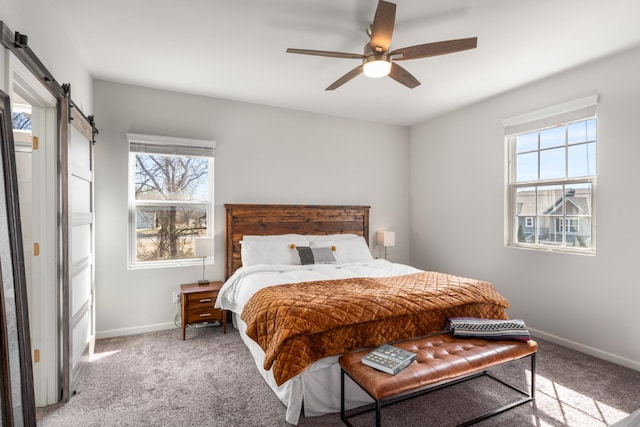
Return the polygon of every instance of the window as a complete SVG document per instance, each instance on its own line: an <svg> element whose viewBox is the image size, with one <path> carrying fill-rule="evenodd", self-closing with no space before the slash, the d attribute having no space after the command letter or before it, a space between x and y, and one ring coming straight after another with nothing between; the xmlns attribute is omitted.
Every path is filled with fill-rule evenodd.
<svg viewBox="0 0 640 427"><path fill-rule="evenodd" d="M202 261L194 256L194 238L205 236L212 236L213 175L215 142L207 141L134 134L128 134L129 144L129 226L130 246L129 267L133 268L195 264Z"/></svg>
<svg viewBox="0 0 640 427"><path fill-rule="evenodd" d="M507 149L507 184L505 234L506 245L569 252L595 253L595 216L596 162L596 123L595 110L597 98L595 96L505 121L505 129Z"/></svg>

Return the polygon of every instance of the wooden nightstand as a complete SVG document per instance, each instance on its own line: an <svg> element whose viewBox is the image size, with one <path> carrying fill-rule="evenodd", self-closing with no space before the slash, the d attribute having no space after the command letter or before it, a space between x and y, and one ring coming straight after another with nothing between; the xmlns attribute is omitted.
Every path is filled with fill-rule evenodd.
<svg viewBox="0 0 640 427"><path fill-rule="evenodd" d="M212 281L202 286L197 283L185 284L181 284L181 308L182 338L185 340L186 329L187 325L204 322L221 321L224 333L226 334L226 310L215 309L214 306L218 293L223 283L220 281Z"/></svg>

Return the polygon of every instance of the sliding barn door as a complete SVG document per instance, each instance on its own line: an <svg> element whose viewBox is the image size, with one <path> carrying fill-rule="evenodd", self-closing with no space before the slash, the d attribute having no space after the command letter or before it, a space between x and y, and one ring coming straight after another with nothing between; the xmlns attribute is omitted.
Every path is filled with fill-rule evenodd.
<svg viewBox="0 0 640 427"><path fill-rule="evenodd" d="M62 236L61 249L62 253L63 333L63 400L68 400L74 393L92 353L95 340L94 285L94 205L93 188L93 125L74 107L68 108L70 102L68 96L63 103L61 115L67 118L61 122L61 172Z"/></svg>

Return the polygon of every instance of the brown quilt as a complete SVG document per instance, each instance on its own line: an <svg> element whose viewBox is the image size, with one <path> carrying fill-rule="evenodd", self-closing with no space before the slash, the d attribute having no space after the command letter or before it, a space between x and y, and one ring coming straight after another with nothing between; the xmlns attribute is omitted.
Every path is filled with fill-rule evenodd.
<svg viewBox="0 0 640 427"><path fill-rule="evenodd" d="M423 272L409 275L383 278L358 278L320 281L271 286L260 290L249 300L242 313L242 318L247 325L247 335L259 344L265 352L264 369L272 369L278 385L300 373L313 362L325 357L340 354L357 349L428 334L444 329L447 317L477 317L497 319L507 319L504 309L508 307L508 302L487 282L434 272Z"/></svg>

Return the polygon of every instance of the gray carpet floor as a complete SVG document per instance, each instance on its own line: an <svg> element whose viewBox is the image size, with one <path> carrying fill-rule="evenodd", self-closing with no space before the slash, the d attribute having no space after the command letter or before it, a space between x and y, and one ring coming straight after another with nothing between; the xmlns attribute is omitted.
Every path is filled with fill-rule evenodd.
<svg viewBox="0 0 640 427"><path fill-rule="evenodd" d="M264 382L237 331L231 326L223 336L220 327L188 328L186 341L182 341L180 329L98 340L94 356L75 394L69 402L37 409L38 426L287 426L284 407ZM525 404L476 425L479 426L574 426L578 427L607 426L620 421L640 408L640 372L626 368L538 339L539 346L536 382L536 402ZM488 379L481 378L383 408L382 423L384 427L407 426L450 426L478 414L491 407L518 399L515 392ZM529 363L524 360L495 369L495 374L526 389ZM333 426L342 425L338 413L319 417L301 417L299 425L303 427ZM374 413L367 413L351 419L353 426L374 426Z"/></svg>

